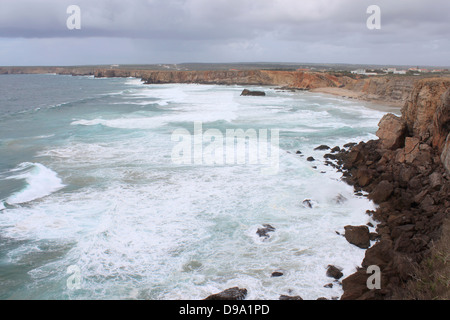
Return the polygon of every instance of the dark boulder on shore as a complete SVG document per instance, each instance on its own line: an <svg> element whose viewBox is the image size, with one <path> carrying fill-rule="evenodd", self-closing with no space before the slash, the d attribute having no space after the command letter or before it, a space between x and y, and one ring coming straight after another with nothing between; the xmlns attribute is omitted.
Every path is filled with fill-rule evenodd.
<svg viewBox="0 0 450 320"><path fill-rule="evenodd" d="M284 275L284 273L279 271L274 271L276 272L272 272L271 277L273 278L280 277Z"/></svg>
<svg viewBox="0 0 450 320"><path fill-rule="evenodd" d="M326 145L321 145L317 147L313 150L326 150L330 149L330 147Z"/></svg>
<svg viewBox="0 0 450 320"><path fill-rule="evenodd" d="M306 199L301 203L306 207L311 208L313 207L312 200L308 199Z"/></svg>
<svg viewBox="0 0 450 320"><path fill-rule="evenodd" d="M246 89L244 89L241 94L241 96L264 96L266 95L265 92L261 91L253 91Z"/></svg>
<svg viewBox="0 0 450 320"><path fill-rule="evenodd" d="M244 300L247 294L247 289L242 289L237 287L233 287L233 288L228 289L216 294L212 294L203 300Z"/></svg>
<svg viewBox="0 0 450 320"><path fill-rule="evenodd" d="M299 296L295 296L281 295L279 298L279 300L287 301L292 300L304 300Z"/></svg>
<svg viewBox="0 0 450 320"><path fill-rule="evenodd" d="M370 235L369 228L366 226L345 226L345 237L348 242L363 249L366 249L370 247Z"/></svg>
<svg viewBox="0 0 450 320"><path fill-rule="evenodd" d="M341 278L342 278L343 274L341 268L339 268L333 265L328 265L326 275L329 277L333 278L337 280Z"/></svg>

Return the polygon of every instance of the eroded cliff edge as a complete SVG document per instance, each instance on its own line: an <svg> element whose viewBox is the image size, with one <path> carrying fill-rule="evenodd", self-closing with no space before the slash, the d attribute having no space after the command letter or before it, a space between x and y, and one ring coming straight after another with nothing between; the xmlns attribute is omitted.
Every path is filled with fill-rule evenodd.
<svg viewBox="0 0 450 320"><path fill-rule="evenodd" d="M349 151L343 152L339 155L345 179L357 189L368 191L368 196L379 206L375 212L369 212L379 223L377 227L379 241L366 251L365 257L357 272L343 280L344 295L340 299L429 299L449 297L448 234L450 207L450 79L438 78L417 81L403 107L401 118L389 113L380 120L378 134L379 139L360 143ZM367 268L374 265L381 269L381 290L369 290L367 286L368 273Z"/></svg>
<svg viewBox="0 0 450 320"><path fill-rule="evenodd" d="M415 81L427 76L404 76L388 75L365 78L359 78L359 76L350 76L337 72L315 72L268 70L230 70L188 71L137 69L132 67L122 68L114 68L90 67L0 67L0 74L39 74L50 73L66 75L88 75L98 77L133 77L142 79L146 84L190 83L205 84L273 86L292 89L309 90L337 95L344 97L398 105L402 104L411 92Z"/></svg>

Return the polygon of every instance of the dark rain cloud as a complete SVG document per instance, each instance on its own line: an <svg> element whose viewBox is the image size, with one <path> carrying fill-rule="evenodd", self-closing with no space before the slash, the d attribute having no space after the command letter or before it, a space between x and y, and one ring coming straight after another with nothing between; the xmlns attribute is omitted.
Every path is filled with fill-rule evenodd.
<svg viewBox="0 0 450 320"><path fill-rule="evenodd" d="M450 0L381 0L377 1L359 0L138 0L131 1L111 0L1 0L0 5L0 52L0 64L13 63L15 55L27 63L35 62L50 63L50 57L68 65L73 62L98 63L104 55L105 48L109 50L109 59L125 63L129 61L146 63L161 62L206 61L281 61L373 63L449 65L450 47L449 41L450 21L447 16L450 11ZM372 4L380 5L383 29L374 31L366 28L367 7ZM67 6L77 4L81 10L81 30L67 30ZM42 54L43 43L56 48L54 53ZM18 49L36 53L34 57L28 57L23 53L17 55ZM61 46L76 43L76 49L70 52ZM119 50L118 44L129 46ZM147 55L142 54L141 50L149 50Z"/></svg>

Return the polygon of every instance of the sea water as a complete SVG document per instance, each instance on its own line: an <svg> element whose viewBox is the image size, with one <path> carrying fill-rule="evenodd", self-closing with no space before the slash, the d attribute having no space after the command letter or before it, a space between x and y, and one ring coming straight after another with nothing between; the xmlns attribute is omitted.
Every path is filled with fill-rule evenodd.
<svg viewBox="0 0 450 320"><path fill-rule="evenodd" d="M201 299L235 285L248 290L248 299L277 299L281 295L299 295L305 299L330 298L342 295L342 287L325 274L329 264L341 267L345 277L353 273L364 257L364 250L349 244L342 235L345 225L365 225L370 219L366 212L375 206L364 197L355 195L352 187L341 181L341 175L324 164L324 151L313 150L319 145L337 146L376 138L377 125L384 112L370 104L308 92L284 92L271 87L250 87L267 92L265 97L240 96L243 86L181 84L145 85L139 79L78 77L54 75L1 75L0 80L0 299ZM261 164L237 163L206 164L201 162L182 164L173 161L172 152L177 142L172 139L173 132L182 128L194 134L194 123L201 123L203 128L225 133L227 129L278 130L278 168L276 174L262 174ZM276 229L267 238L260 237L256 231L268 223ZM282 277L271 277L274 271L283 273ZM312 208L302 202L311 199ZM310 155L316 159L313 163L306 160ZM333 288L324 288L327 283L334 283Z"/></svg>

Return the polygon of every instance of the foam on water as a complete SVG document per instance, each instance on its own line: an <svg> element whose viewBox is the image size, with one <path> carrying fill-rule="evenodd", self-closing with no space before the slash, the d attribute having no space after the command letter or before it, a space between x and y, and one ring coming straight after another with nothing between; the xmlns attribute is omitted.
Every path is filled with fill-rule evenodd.
<svg viewBox="0 0 450 320"><path fill-rule="evenodd" d="M202 299L210 294L235 286L248 288L248 299L277 299L282 294L299 295L306 299L339 296L343 289L336 284L331 290L322 286L333 281L325 275L327 264L341 266L345 277L350 275L361 262L365 251L351 245L335 231L342 232L345 225L363 225L371 219L364 212L374 206L367 198L354 196L352 188L340 180L340 175L322 163L324 152L313 149L323 143L339 145L349 142L349 136L356 141L372 138L381 114L370 110L359 111L361 106L345 103L342 113L329 114L343 105L339 99L333 104L321 97L305 93L280 93L269 89L267 97L240 97L241 87L185 85L160 85L144 86L132 79L126 79L126 87L132 86L132 91L123 90L112 103L155 101L166 102L159 113L146 113L137 105L140 111L111 111L107 108L102 112L74 114L70 127L73 137L44 147L34 155L39 162L46 163L52 170L38 163L23 163L10 173L10 179L25 179L27 187L6 200L9 204L29 199L42 199L26 206L6 207L0 202L0 230L5 238L30 240L30 244L20 246L8 253L9 263L19 265L47 252L35 243L58 244L52 252L61 252L57 259L45 260L26 272L31 281L23 284L37 298L47 294L52 298L91 299ZM276 175L260 174L264 164L200 165L177 165L169 158L174 144L170 138L171 132L178 127L188 128L192 132L194 120L209 123L224 132L228 128L280 128L279 171ZM72 291L66 288L67 268L74 264L81 269L82 285L80 290ZM272 224L276 229L267 240L255 233L263 224ZM313 165L294 153L299 150L318 159ZM270 277L273 271L282 271L284 275L278 278ZM63 185L57 171L69 188L56 193ZM312 199L312 209L302 204L305 199Z"/></svg>
<svg viewBox="0 0 450 320"><path fill-rule="evenodd" d="M57 175L57 173L39 163L22 163L16 168L11 170L12 173L21 171L21 173L10 176L5 179L9 179L20 180L24 179L27 185L24 189L12 195L5 200L9 204L19 204L29 202L49 195L59 190L65 186Z"/></svg>

